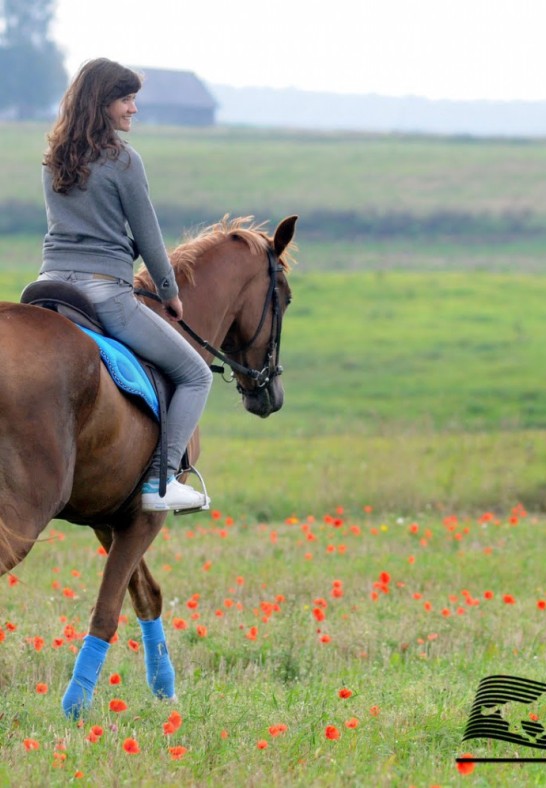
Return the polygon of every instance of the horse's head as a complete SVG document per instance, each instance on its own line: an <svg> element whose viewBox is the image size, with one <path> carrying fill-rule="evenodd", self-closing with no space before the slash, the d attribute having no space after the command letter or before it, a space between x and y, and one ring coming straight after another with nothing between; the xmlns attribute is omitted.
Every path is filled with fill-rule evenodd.
<svg viewBox="0 0 546 788"><path fill-rule="evenodd" d="M297 216L292 216L283 220L278 226L273 237L267 239L268 243L263 255L263 262L259 273L254 276L245 288L238 313L227 334L222 345L223 352L236 363L232 368L237 382L237 387L247 411L264 418L279 410L283 405L284 391L280 378L282 371L279 359L283 315L291 299L291 293L286 277L287 265L282 258L293 238Z"/></svg>

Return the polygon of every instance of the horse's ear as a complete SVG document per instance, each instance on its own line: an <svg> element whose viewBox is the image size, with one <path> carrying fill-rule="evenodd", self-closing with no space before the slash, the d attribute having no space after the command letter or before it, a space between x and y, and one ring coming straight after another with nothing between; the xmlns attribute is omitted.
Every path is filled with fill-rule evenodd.
<svg viewBox="0 0 546 788"><path fill-rule="evenodd" d="M298 216L290 216L281 221L276 230L274 236L274 247L276 254L280 257L293 238L295 230L295 225L298 219Z"/></svg>

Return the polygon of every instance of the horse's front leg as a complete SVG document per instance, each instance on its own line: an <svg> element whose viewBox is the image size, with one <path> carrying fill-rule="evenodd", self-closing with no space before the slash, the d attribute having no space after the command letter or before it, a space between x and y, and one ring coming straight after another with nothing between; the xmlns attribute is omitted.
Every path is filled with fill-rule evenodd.
<svg viewBox="0 0 546 788"><path fill-rule="evenodd" d="M162 611L162 596L160 587L153 577L143 558L142 558L130 579L128 588L132 602L142 633L147 677L147 681L154 695L167 699L173 699L175 695L175 672L168 653L161 615ZM112 531L108 529L94 529L97 537L108 553L112 542Z"/></svg>
<svg viewBox="0 0 546 788"><path fill-rule="evenodd" d="M90 708L94 691L110 646L110 642L116 631L122 606L127 589L134 575L138 578L142 574L139 565L143 555L161 528L166 515L138 512L132 521L110 532L101 529L96 532L108 551L107 558L96 604L91 617L89 629L75 663L73 675L63 698L62 706L67 717L75 719L79 718L84 710ZM155 620L142 622L145 652L157 653L158 630L157 619L162 630L160 614ZM169 697L174 697L174 673ZM150 633L149 623L155 624ZM159 587L159 614L161 604ZM146 657L147 665L151 658Z"/></svg>

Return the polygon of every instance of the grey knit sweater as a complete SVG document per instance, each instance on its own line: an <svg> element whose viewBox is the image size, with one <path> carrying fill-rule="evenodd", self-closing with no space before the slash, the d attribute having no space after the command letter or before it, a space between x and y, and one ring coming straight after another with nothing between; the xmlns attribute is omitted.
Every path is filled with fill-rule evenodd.
<svg viewBox="0 0 546 788"><path fill-rule="evenodd" d="M97 161L90 164L91 173L84 190L74 186L67 195L53 192L51 171L43 166L43 185L47 217L48 231L44 239L42 272L56 270L109 274L132 284L135 245L151 275L162 300L168 300L178 293L173 270L166 251L157 218L149 196L147 179L141 157L131 146L125 144L118 159L112 160L105 153Z"/></svg>

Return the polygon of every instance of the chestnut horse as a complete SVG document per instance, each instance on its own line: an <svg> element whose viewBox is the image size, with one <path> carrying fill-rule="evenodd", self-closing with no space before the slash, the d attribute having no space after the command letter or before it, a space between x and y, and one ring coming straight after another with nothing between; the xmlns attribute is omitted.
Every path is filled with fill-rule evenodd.
<svg viewBox="0 0 546 788"><path fill-rule="evenodd" d="M0 575L10 570L22 560L53 517L90 526L108 553L96 604L63 701L65 715L77 719L91 704L94 688L116 627L127 588L142 631L148 683L156 697L174 698L174 672L166 646L161 617L162 593L142 557L164 524L166 513L143 512L137 487L151 459L159 436L158 423L136 402L119 391L101 361L96 343L64 316L39 306L3 302L0 306L0 343L2 364L0 380ZM291 297L286 275L297 216L282 220L271 238L251 218L230 220L226 218L175 249L171 257L185 310L184 319L194 332L211 343L191 340L209 363L213 349L218 346L232 368L246 410L264 418L283 407L283 389L279 379L278 352L282 316ZM135 277L135 287L152 290L152 282L144 268ZM163 309L152 296L140 296L157 312ZM190 458L194 464L198 447Z"/></svg>

